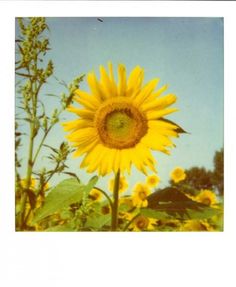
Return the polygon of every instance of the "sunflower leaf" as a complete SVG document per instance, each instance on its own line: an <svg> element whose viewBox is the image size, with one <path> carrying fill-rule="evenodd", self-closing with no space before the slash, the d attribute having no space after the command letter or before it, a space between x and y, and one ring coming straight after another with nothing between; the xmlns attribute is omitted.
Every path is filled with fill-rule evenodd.
<svg viewBox="0 0 236 287"><path fill-rule="evenodd" d="M111 215L109 214L105 214L107 215L102 215L98 216L96 215L88 217L88 218L86 222L85 227L88 227L96 230L100 230L104 225L110 224L111 219Z"/></svg>
<svg viewBox="0 0 236 287"><path fill-rule="evenodd" d="M44 230L47 232L71 232L76 231L76 226L72 223L67 223L67 224L52 226L54 227L50 227Z"/></svg>
<svg viewBox="0 0 236 287"><path fill-rule="evenodd" d="M223 211L217 208L206 207L200 211L198 210L188 210L188 213L191 218L192 219L196 219L200 220L203 219L207 219L211 218L216 215L221 215Z"/></svg>
<svg viewBox="0 0 236 287"><path fill-rule="evenodd" d="M201 203L194 201L190 198L186 196L183 192L175 187L168 187L161 190L159 190L153 193L149 196L147 197L148 203L148 207L152 209L156 210L160 212L165 212L170 215L175 217L180 216L180 218L191 218L190 210L195 211L199 214L205 210L203 209L207 208L207 206Z"/></svg>
<svg viewBox="0 0 236 287"><path fill-rule="evenodd" d="M167 219L172 218L164 211L160 211L149 208L144 208L140 209L140 214L150 218L161 219Z"/></svg>
<svg viewBox="0 0 236 287"><path fill-rule="evenodd" d="M80 184L77 179L73 178L67 179L58 184L57 186L52 189L45 199L45 203L36 213L32 223L33 224L56 212L60 211L61 209L65 208L74 203L81 202L83 198L84 193L88 193L93 187L96 183L98 179L97 177L93 177L87 185Z"/></svg>

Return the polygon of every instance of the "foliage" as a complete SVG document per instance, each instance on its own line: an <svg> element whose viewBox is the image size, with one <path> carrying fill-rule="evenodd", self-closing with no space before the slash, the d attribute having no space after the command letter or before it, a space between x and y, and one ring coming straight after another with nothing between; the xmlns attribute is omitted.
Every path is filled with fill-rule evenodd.
<svg viewBox="0 0 236 287"><path fill-rule="evenodd" d="M51 113L51 116L48 115L45 106L45 102L47 95L42 95L42 90L54 72L54 66L52 60L45 62L44 57L50 49L47 33L48 28L45 19L41 17L33 18L18 18L19 36L16 40L16 77L17 107L20 112L16 116L15 148L16 184L16 230L23 230L29 227L27 223L35 208L37 200L45 197L46 187L55 174L63 172L67 168L65 161L72 150L67 143L61 143L58 149L46 145L45 142L51 130L59 121L62 113L73 101L74 91L78 88L80 83L83 79L83 76L77 77L71 84L67 85L63 82L62 83L68 91L59 96L59 108L55 108ZM47 170L43 167L41 171L35 170L36 163L43 148L49 147L53 153L48 157L54 164L54 168ZM28 158L21 158L19 150L22 144L22 136L27 137L28 143ZM24 175L18 170L24 163L27 167ZM31 181L37 178L37 185L33 190L31 187ZM25 134L20 130L28 130Z"/></svg>
<svg viewBox="0 0 236 287"><path fill-rule="evenodd" d="M193 167L189 169L185 170L186 175L186 179L177 184L181 189L188 193L193 195L197 193L199 189L208 189L217 191L220 195L223 195L224 179L224 154L223 147L220 151L216 151L214 157L213 161L214 165L214 169L212 170L207 170L203 167ZM170 182L171 186L175 186L176 184L171 179Z"/></svg>
<svg viewBox="0 0 236 287"><path fill-rule="evenodd" d="M199 168L200 167L193 167L185 171L186 175L186 179L181 182L180 184L181 186L186 185L194 189L211 189L213 188L212 177L212 172L207 170L203 167ZM170 183L173 184L173 182Z"/></svg>
<svg viewBox="0 0 236 287"><path fill-rule="evenodd" d="M224 191L224 152L223 147L221 150L216 152L214 158L214 168L212 176L212 181L214 186L218 191L220 195L223 195Z"/></svg>

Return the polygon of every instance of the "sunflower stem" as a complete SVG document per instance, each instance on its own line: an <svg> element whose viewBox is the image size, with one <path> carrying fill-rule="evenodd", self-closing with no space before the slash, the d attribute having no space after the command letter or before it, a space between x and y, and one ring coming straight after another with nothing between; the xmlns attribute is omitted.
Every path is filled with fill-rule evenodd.
<svg viewBox="0 0 236 287"><path fill-rule="evenodd" d="M118 212L119 194L119 187L120 175L120 171L119 169L115 176L114 186L113 195L112 215L111 229L112 231L116 231L117 230L118 220Z"/></svg>

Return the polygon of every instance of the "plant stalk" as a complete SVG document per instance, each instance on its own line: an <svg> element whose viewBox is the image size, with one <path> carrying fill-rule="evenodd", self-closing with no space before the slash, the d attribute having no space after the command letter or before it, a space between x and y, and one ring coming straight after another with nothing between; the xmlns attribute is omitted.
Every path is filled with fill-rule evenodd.
<svg viewBox="0 0 236 287"><path fill-rule="evenodd" d="M34 142L33 131L34 133L34 127L33 123L31 123L30 134L29 151L28 155L27 172L26 181L26 185L21 198L21 206L20 211L21 209L20 221L20 225L23 230L25 215L25 206L27 198L27 190L29 189L31 181L32 169L33 148Z"/></svg>
<svg viewBox="0 0 236 287"><path fill-rule="evenodd" d="M112 212L112 216L111 229L112 231L116 231L117 230L118 220L118 212L119 194L119 187L120 175L120 171L119 169L115 176L114 186L113 193L113 199Z"/></svg>

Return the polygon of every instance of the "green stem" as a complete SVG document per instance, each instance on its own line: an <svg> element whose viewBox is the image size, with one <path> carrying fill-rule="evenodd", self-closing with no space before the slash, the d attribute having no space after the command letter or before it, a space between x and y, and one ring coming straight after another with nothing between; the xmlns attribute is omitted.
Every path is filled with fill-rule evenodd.
<svg viewBox="0 0 236 287"><path fill-rule="evenodd" d="M44 135L40 142L37 150L33 159L33 166L34 164L35 163L41 149L49 133L54 126L55 124L54 122L47 130ZM59 111L58 116L59 117L63 111L63 109Z"/></svg>
<svg viewBox="0 0 236 287"><path fill-rule="evenodd" d="M107 194L106 192L99 188L95 186L94 185L94 189L96 189L102 193L106 198L108 201L112 210L113 207L113 204L111 199Z"/></svg>
<svg viewBox="0 0 236 287"><path fill-rule="evenodd" d="M140 213L139 213L135 215L125 226L123 230L124 231L126 231L132 222L139 216L140 216Z"/></svg>
<svg viewBox="0 0 236 287"><path fill-rule="evenodd" d="M25 209L25 206L27 198L27 190L29 189L31 181L32 169L32 161L33 153L34 135L34 125L35 124L31 123L30 130L30 138L29 147L28 158L27 169L26 184L24 190L23 188L23 193L21 199L21 204L20 211L21 209L20 216L20 224L22 230L24 226Z"/></svg>
<svg viewBox="0 0 236 287"><path fill-rule="evenodd" d="M40 151L47 136L50 129L48 129L45 133L40 143L33 159L33 166L35 163L37 158Z"/></svg>
<svg viewBox="0 0 236 287"><path fill-rule="evenodd" d="M118 212L119 194L119 185L120 175L120 171L119 169L115 176L114 186L113 195L112 215L111 229L112 231L116 231L117 230L118 220Z"/></svg>

